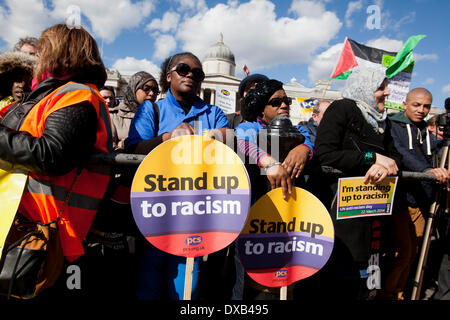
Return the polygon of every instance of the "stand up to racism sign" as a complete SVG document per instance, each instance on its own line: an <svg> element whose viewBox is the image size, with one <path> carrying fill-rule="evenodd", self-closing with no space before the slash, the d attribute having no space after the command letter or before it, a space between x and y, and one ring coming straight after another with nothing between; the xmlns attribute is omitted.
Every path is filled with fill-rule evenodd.
<svg viewBox="0 0 450 320"><path fill-rule="evenodd" d="M153 150L143 161L136 172L131 188L131 204L134 218L139 229L149 242L161 250L174 255L189 257L204 256L224 248L236 239L246 222L250 205L250 187L248 175L242 162L233 150L221 142L201 136L183 136L163 143Z"/></svg>
<svg viewBox="0 0 450 320"><path fill-rule="evenodd" d="M296 187L286 200L282 197L281 187L271 191L262 197L251 207L249 217L245 226L237 241L239 256L249 276L261 285L269 287L284 287L310 276L320 270L327 262L333 249L334 241L334 230L332 222L327 210L321 202L313 195L307 191Z"/></svg>

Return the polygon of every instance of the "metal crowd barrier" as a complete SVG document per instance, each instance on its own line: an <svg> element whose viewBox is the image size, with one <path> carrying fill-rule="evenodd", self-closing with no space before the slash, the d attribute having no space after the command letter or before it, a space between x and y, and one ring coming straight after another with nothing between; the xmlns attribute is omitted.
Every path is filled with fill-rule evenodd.
<svg viewBox="0 0 450 320"><path fill-rule="evenodd" d="M113 166L139 166L143 159L147 156L143 155L120 153L111 153L109 154L100 154L92 156L90 160L92 162L101 164L105 164ZM414 180L435 181L436 179L434 175L425 173L417 172L403 171L399 171L397 176L401 179ZM343 172L336 169L329 167L308 167L304 169L304 174L314 175L315 174L333 174L339 176L344 176Z"/></svg>

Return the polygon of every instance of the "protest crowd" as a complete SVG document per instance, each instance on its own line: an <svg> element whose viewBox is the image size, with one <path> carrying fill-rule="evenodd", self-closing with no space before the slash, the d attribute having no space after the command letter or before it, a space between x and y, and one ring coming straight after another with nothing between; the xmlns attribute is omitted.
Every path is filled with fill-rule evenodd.
<svg viewBox="0 0 450 320"><path fill-rule="evenodd" d="M290 123L289 116L292 101L283 88L283 83L260 74L252 74L243 79L239 87L240 114L226 114L217 106L208 104L198 96L205 76L200 59L190 52L176 53L163 61L160 75L152 75L144 71L137 72L130 79L123 98L119 101L114 88L105 86L107 75L96 42L86 30L59 24L45 29L39 39L29 38L20 40L13 51L0 54L0 167L6 178L15 173L25 177L22 182L23 192L11 221L0 219L2 229L12 226L5 243L0 264L0 299L31 298L39 302L63 297L139 300L181 300L185 289L186 259L160 250L143 236L135 223L130 202L130 192L136 167L107 165L92 161L92 156L111 154L147 155L167 141L185 135L205 135L231 146L242 159L250 180L252 205L271 190L280 188L285 199L298 187L307 190L319 199L328 211L334 227L334 248L326 265L311 276L287 286L288 298L294 300L411 300L414 278L428 217L436 192L450 181L450 171L438 165L445 145L444 129L438 117L428 117L433 101L433 94L425 88L413 88L405 98L402 111L388 114L384 102L390 94L386 71L356 68L348 78L340 101L316 101L310 121L304 124ZM194 257L192 276L192 300L279 300L279 288L264 287L249 276L239 257L239 248L233 242L226 247L205 257ZM364 177L365 184L377 184L404 171L430 174L428 180L398 180L391 215L336 220L338 179L336 175L310 170L330 166L345 177ZM433 233L420 299L450 300L449 218L439 214L438 226ZM281 139L276 154L259 144L258 134L274 125L285 126L296 139L285 142ZM28 243L38 241L45 233L47 242L41 249L48 254L36 260L40 263L34 273L45 278L38 281L20 276L27 273ZM375 256L379 259L376 285L368 285L371 274L368 268ZM14 182L0 178L0 196L3 202ZM71 278L70 267L80 271L81 279Z"/></svg>

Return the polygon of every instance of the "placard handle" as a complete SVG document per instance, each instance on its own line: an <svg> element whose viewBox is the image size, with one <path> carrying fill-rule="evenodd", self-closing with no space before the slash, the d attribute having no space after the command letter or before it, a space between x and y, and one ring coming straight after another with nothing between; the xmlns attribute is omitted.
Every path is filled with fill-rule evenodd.
<svg viewBox="0 0 450 320"><path fill-rule="evenodd" d="M185 278L184 295L183 300L191 300L192 287L193 273L194 259L193 257L189 257L187 258L186 259L186 265Z"/></svg>

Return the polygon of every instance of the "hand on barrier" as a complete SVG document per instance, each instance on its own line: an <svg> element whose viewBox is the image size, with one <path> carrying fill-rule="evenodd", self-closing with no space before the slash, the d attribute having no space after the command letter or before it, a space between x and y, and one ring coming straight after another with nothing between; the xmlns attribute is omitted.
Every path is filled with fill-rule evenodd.
<svg viewBox="0 0 450 320"><path fill-rule="evenodd" d="M370 182L368 183L378 183L382 181L390 174L387 173L389 173L388 169L381 165L379 165L375 163L369 169L366 173L364 181L364 183Z"/></svg>
<svg viewBox="0 0 450 320"><path fill-rule="evenodd" d="M433 174L436 178L438 183L442 184L450 181L450 171L444 168L436 168L426 171L426 173L428 173Z"/></svg>
<svg viewBox="0 0 450 320"><path fill-rule="evenodd" d="M387 175L396 175L398 172L398 167L395 161L392 159L383 155L376 153L376 159L375 164L385 167L388 170Z"/></svg>
<svg viewBox="0 0 450 320"><path fill-rule="evenodd" d="M163 135L163 141L180 136L190 135L194 135L195 134L195 130L193 126L187 123L184 123L184 122L179 125L172 131L169 133Z"/></svg>
<svg viewBox="0 0 450 320"><path fill-rule="evenodd" d="M304 168L309 156L310 150L306 145L299 145L290 151L282 165L283 167L291 178L292 179L298 178L302 172Z"/></svg>

